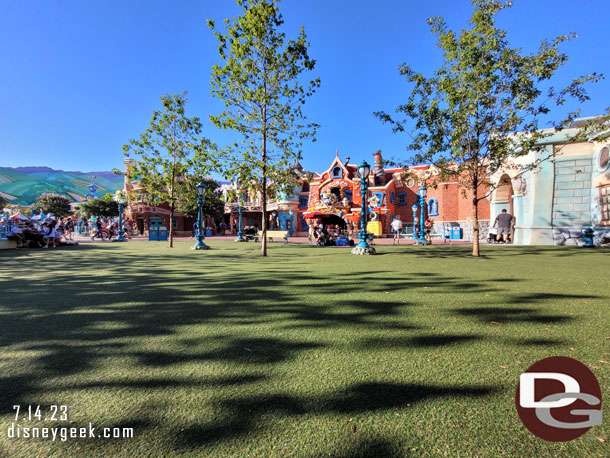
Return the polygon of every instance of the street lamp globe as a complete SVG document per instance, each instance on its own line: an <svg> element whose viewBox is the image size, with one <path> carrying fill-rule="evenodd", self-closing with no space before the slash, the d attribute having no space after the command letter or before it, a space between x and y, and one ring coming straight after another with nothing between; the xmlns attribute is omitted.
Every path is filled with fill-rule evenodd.
<svg viewBox="0 0 610 458"><path fill-rule="evenodd" d="M114 201L123 206L127 203L127 201L126 197L121 190L117 190L114 197Z"/></svg>
<svg viewBox="0 0 610 458"><path fill-rule="evenodd" d="M198 197L203 197L205 193L206 189L206 184L203 182L199 182L196 187Z"/></svg>
<svg viewBox="0 0 610 458"><path fill-rule="evenodd" d="M425 199L427 195L427 188L423 186L421 186L418 190L418 194L423 198Z"/></svg>
<svg viewBox="0 0 610 458"><path fill-rule="evenodd" d="M358 167L358 175L360 179L365 179L369 176L370 170L370 166L366 161L364 159Z"/></svg>

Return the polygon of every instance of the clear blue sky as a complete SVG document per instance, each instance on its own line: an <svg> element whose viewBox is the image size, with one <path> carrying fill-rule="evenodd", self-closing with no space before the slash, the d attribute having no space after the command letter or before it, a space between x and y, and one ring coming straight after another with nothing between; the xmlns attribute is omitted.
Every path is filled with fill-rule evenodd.
<svg viewBox="0 0 610 458"><path fill-rule="evenodd" d="M162 94L189 91L189 114L201 117L205 123L205 135L221 145L231 142L231 135L217 130L209 121L208 115L220 111L219 101L210 96L209 76L211 67L218 59L216 40L205 24L205 18L221 19L237 15L238 9L232 0L182 0L178 1L128 0L67 0L30 2L2 0L0 20L0 166L44 165L60 169L88 171L122 168L122 145L145 129ZM405 61L417 70L430 74L440 64L440 56L426 22L428 17L442 15L453 29L465 28L471 9L469 0L284 0L281 5L287 36L295 36L300 25L304 26L311 43L310 55L318 61L314 76L320 76L323 85L305 107L309 118L322 126L316 143L305 145L303 166L317 172L327 167L338 147L341 155L358 162L380 148L386 157L404 155L407 136L394 134L371 114L376 110L390 111L406 99L409 89L398 73L397 66ZM543 38L550 38L572 31L580 36L563 48L571 58L559 75L564 83L574 76L597 71L609 77L589 90L592 100L583 107L583 115L599 114L610 102L610 52L607 21L610 6L607 0L516 0L513 7L500 14L498 24L509 31L510 44L532 52Z"/></svg>

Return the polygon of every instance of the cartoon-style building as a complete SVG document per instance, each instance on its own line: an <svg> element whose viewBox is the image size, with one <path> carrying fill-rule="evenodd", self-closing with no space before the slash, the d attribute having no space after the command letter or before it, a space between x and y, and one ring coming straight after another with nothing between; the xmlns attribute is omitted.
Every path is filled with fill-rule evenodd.
<svg viewBox="0 0 610 458"><path fill-rule="evenodd" d="M131 196L130 202L125 211L126 216L132 220L136 231L142 235L148 235L150 229L162 227L169 228L170 220L170 209L168 204L164 202L157 203L149 196L147 191L141 187L137 180L129 180L129 176L131 168L136 162L134 159L128 158L124 160L125 168L125 178L123 191L127 193ZM193 222L193 218L175 210L174 217L172 222L175 236L189 236L192 234Z"/></svg>
<svg viewBox="0 0 610 458"><path fill-rule="evenodd" d="M554 134L543 139L544 151L533 152L515 159L511 164L492 175L492 182L497 185L491 196L491 221L505 208L516 217L514 243L524 245L583 245L583 230L589 226L595 230L594 243L598 244L610 237L610 129L577 143L569 140L575 136L586 119L575 121L571 128ZM528 165L539 163L538 167L530 171Z"/></svg>
<svg viewBox="0 0 610 458"><path fill-rule="evenodd" d="M362 198L360 190L360 180L357 174L357 164L349 164L349 159L344 162L337 156L326 171L315 175L309 184L309 192L299 195L299 231L307 231L307 225L317 218L330 213L336 216L335 223L356 233L360 228ZM368 178L368 187L367 230L378 236L390 234L390 224L398 216L405 225L413 227L413 215L412 206L417 202L417 190L423 184L415 178L405 176L403 168L385 168L381 151L373 153L374 165ZM472 228L469 217L472 207L472 199L465 196L458 183L445 182L440 184L435 188L428 188L426 216L430 216L433 221L437 232L442 232L443 224L460 225L464 231L465 238L472 237ZM481 225L487 225L489 221L489 203L483 200L479 205L479 217ZM416 174L428 171L428 165L410 168Z"/></svg>
<svg viewBox="0 0 610 458"><path fill-rule="evenodd" d="M297 163L297 172L302 178L300 185L294 188L291 195L283 194L268 204L270 229L288 230L291 235L306 236L310 225L322 218L326 224L333 224L356 234L360 229L361 205L360 180L357 174L357 165L340 159L338 153L325 172L309 174ZM367 230L378 236L390 235L390 224L398 215L406 227L413 227L413 206L417 199L417 191L422 183L415 178L406 177L402 168L384 168L381 151L373 152L374 166L369 177L367 220ZM470 222L472 199L457 183L446 182L428 190L426 215L432 218L436 232L442 233L444 224L462 227L465 239L472 239L472 226ZM243 224L261 226L262 221L260 199L256 194L244 192L244 201L242 209ZM232 227L238 220L239 203L229 203L225 207L226 222ZM484 228L489 225L489 201L485 200L479 203L479 224ZM412 167L412 172L424 174L430 166ZM481 229L481 238L487 237L487 230Z"/></svg>

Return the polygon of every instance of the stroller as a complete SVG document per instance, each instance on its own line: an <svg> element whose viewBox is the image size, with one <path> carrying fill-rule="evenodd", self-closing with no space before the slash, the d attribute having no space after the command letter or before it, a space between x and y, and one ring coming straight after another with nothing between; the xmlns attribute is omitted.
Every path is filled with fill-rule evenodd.
<svg viewBox="0 0 610 458"><path fill-rule="evenodd" d="M505 243L509 244L512 243L511 237L510 234L507 238L506 242L502 239L498 240L497 237L497 233L495 229L495 228L490 227L488 235L487 242L491 244L491 243L496 244L501 243Z"/></svg>
<svg viewBox="0 0 610 458"><path fill-rule="evenodd" d="M243 237L248 241L257 241L258 239L258 229L254 226L245 226L243 229L242 234L243 232Z"/></svg>

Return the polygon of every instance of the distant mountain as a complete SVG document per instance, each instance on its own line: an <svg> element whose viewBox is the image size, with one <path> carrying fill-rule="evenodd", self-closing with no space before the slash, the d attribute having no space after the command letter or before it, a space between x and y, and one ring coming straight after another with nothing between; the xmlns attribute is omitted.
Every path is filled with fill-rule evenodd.
<svg viewBox="0 0 610 458"><path fill-rule="evenodd" d="M44 193L54 193L63 195L73 201L82 200L89 192L87 187L91 182L90 176L95 176L94 181L98 188L95 194L102 196L109 192L113 193L123 188L123 177L116 175L109 171L102 171L88 172L56 170L45 166L30 166L13 168L0 167L0 194L13 204L28 205L34 202L38 196Z"/></svg>

